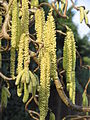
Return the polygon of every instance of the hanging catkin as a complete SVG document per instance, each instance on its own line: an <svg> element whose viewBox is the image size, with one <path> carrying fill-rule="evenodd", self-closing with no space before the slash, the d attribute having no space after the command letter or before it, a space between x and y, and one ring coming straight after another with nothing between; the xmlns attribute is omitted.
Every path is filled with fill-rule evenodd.
<svg viewBox="0 0 90 120"><path fill-rule="evenodd" d="M18 75L16 81L16 83L15 83L17 86L17 95L20 96L22 95L22 92L24 88L23 102L25 103L28 99L29 95L28 86L30 82L29 66L30 61L29 50L29 15L28 4L28 0L22 0L22 17L20 22L20 18L19 17L19 22L17 22L22 24L20 24L21 26L19 27L23 29L21 30L19 29L20 34L19 35L18 37L20 37L19 47L18 62Z"/></svg>
<svg viewBox="0 0 90 120"><path fill-rule="evenodd" d="M40 120L45 120L46 114L46 69L45 71L46 65L46 60L44 56L43 56L41 60L40 69L40 85L39 98L39 102L40 116Z"/></svg>
<svg viewBox="0 0 90 120"><path fill-rule="evenodd" d="M17 44L16 46L18 39L18 7L17 0L14 0L12 6L13 6L12 9L12 22L11 35L11 58L10 69L12 77L14 76L15 70L15 51Z"/></svg>
<svg viewBox="0 0 90 120"><path fill-rule="evenodd" d="M24 68L29 68L30 57L29 54L29 34L27 35L25 35L24 40Z"/></svg>
<svg viewBox="0 0 90 120"><path fill-rule="evenodd" d="M17 51L19 48L19 44L20 38L22 33L20 32L22 32L21 28L22 30L21 23L21 18L19 18L19 13L20 11L19 6L19 2L18 4L18 29L17 27L18 31L18 35L16 43Z"/></svg>
<svg viewBox="0 0 90 120"><path fill-rule="evenodd" d="M41 43L43 42L44 43L44 47L41 51L39 55L40 63L40 83L39 98L39 102L40 116L40 120L44 120L47 114L48 110L48 101L50 94L50 57L48 49L48 45L46 44L48 44L45 38L47 38L45 33L46 33L47 28L46 30L45 18L43 9L39 10L37 10L37 13L35 15L35 26L37 34L37 41Z"/></svg>
<svg viewBox="0 0 90 120"><path fill-rule="evenodd" d="M15 48L11 48L11 52L10 63L10 68L11 76L14 77L15 71Z"/></svg>
<svg viewBox="0 0 90 120"><path fill-rule="evenodd" d="M17 0L14 0L12 6L12 24L11 35L12 33L11 38L11 47L16 48L16 44L18 37L18 7Z"/></svg>
<svg viewBox="0 0 90 120"><path fill-rule="evenodd" d="M45 120L46 114L47 116L48 108L48 101L50 94L50 77L54 79L52 80L55 80L57 76L56 65L56 48L55 50L56 45L55 30L55 26L54 19L52 15L52 11L50 9L50 13L49 13L47 21L44 26L43 31L43 39L44 47L41 52L42 52L41 60L40 65L40 84L39 99L40 116L40 120Z"/></svg>
<svg viewBox="0 0 90 120"><path fill-rule="evenodd" d="M50 57L49 52L47 52L45 53L46 63L45 75L46 81L46 92L45 90L46 98L46 108L45 106L46 111L46 115L47 115L48 109L48 103L50 95Z"/></svg>
<svg viewBox="0 0 90 120"><path fill-rule="evenodd" d="M70 28L67 27L67 33L65 34L67 34L65 38L64 46L63 51L63 67L66 71L66 75L67 89L69 92L69 96L73 103L75 103L75 87L76 89L75 80L75 72L76 58L76 50L74 37L73 33Z"/></svg>
<svg viewBox="0 0 90 120"><path fill-rule="evenodd" d="M43 33L45 22L45 14L43 9L38 9L35 14L35 28L37 35L37 40L36 40L39 44L39 48L40 48L43 42ZM38 59L39 57L39 63L42 55L42 51L40 51L39 54Z"/></svg>
<svg viewBox="0 0 90 120"><path fill-rule="evenodd" d="M22 29L22 33L28 33L29 29L29 13L28 4L28 0L22 0L22 17L21 21Z"/></svg>
<svg viewBox="0 0 90 120"><path fill-rule="evenodd" d="M18 75L23 69L23 64L24 52L24 40L25 34L22 34L20 38L19 47L18 60Z"/></svg>
<svg viewBox="0 0 90 120"><path fill-rule="evenodd" d="M43 32L45 21L45 14L43 9L38 9L35 14L35 28L37 35L37 42L40 42L40 44L43 40Z"/></svg>
<svg viewBox="0 0 90 120"><path fill-rule="evenodd" d="M50 62L51 64L50 67L51 65L50 72L51 70L50 75L52 79L53 77L53 80L57 79L58 75L57 74L57 70L56 57L56 34L55 27L55 23L54 19L52 15L52 10L51 8L49 15L48 13L47 24L47 28L46 32L47 36L47 39L49 43L49 48L50 58Z"/></svg>

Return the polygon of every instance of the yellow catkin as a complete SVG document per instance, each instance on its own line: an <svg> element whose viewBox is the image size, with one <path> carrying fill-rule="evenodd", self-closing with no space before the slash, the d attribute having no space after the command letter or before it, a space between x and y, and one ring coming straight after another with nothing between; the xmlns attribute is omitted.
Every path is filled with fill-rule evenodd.
<svg viewBox="0 0 90 120"><path fill-rule="evenodd" d="M45 110L46 104L46 92L45 94L46 88L46 84L45 86L46 82L45 69L46 65L46 61L44 57L42 57L40 67L40 87L39 98L39 102L40 116L40 120L45 120L46 114L46 108Z"/></svg>
<svg viewBox="0 0 90 120"><path fill-rule="evenodd" d="M52 80L55 80L57 76L56 65L56 45L55 30L55 26L54 19L52 15L52 11L49 12L51 13L49 13L47 21L44 26L43 31L43 39L44 47L41 52L42 52L40 66L40 84L39 99L40 116L40 120L44 120L47 114L48 110L48 101L50 94L50 77L54 79Z"/></svg>
<svg viewBox="0 0 90 120"><path fill-rule="evenodd" d="M16 48L16 44L18 37L18 7L17 0L14 0L13 3L12 7L13 5L12 10L12 24L11 35L12 33L11 38L11 47Z"/></svg>
<svg viewBox="0 0 90 120"><path fill-rule="evenodd" d="M49 66L51 66L51 70L50 75L53 79L53 80L57 79L58 74L57 76L57 70L56 57L56 37L55 24L54 19L52 15L52 11L51 9L49 15L48 13L47 24L47 34L46 32L47 36L47 39L49 43L49 47L50 57L50 61L51 65Z"/></svg>
<svg viewBox="0 0 90 120"><path fill-rule="evenodd" d="M18 7L17 0L14 0L12 6L13 6L12 9L12 23L11 36L11 60L10 67L11 75L14 76L15 68L15 51L17 44L16 46L18 39Z"/></svg>
<svg viewBox="0 0 90 120"><path fill-rule="evenodd" d="M47 47L47 42L44 41L46 40L45 37L44 33L46 32L45 21L45 15L43 9L38 9L35 14L35 27L37 34L37 42L42 43L42 42L44 43L44 47L41 51L39 55L40 65L40 85L39 98L39 102L40 116L40 120L44 120L47 114L48 110L48 99L50 95L50 57Z"/></svg>
<svg viewBox="0 0 90 120"><path fill-rule="evenodd" d="M26 83L24 83L24 92L23 101L24 103L28 100L29 94L28 88Z"/></svg>
<svg viewBox="0 0 90 120"><path fill-rule="evenodd" d="M21 29L22 31L21 24L21 19L19 18L19 14L20 10L19 9L19 4L18 7L18 36L16 44L17 49L18 51L20 38L21 36L21 31L22 33Z"/></svg>
<svg viewBox="0 0 90 120"><path fill-rule="evenodd" d="M29 8L28 4L28 0L22 0L22 17L21 21L22 29L22 33L28 33L29 29L29 11L28 6Z"/></svg>
<svg viewBox="0 0 90 120"><path fill-rule="evenodd" d="M45 21L45 14L43 9L38 9L35 14L35 28L37 35L37 42L41 42L40 43L44 40L42 39L43 37L43 32Z"/></svg>
<svg viewBox="0 0 90 120"><path fill-rule="evenodd" d="M84 12L85 23L88 24L88 18L87 11L85 9Z"/></svg>
<svg viewBox="0 0 90 120"><path fill-rule="evenodd" d="M76 50L75 41L73 33L71 29L67 27L67 33L65 34L67 34L65 38L64 46L63 51L63 67L66 71L66 75L67 89L69 92L69 96L73 103L75 103L75 90L76 86L75 81L75 73L76 59Z"/></svg>
<svg viewBox="0 0 90 120"><path fill-rule="evenodd" d="M18 75L23 69L23 64L24 52L24 40L25 34L22 34L20 38L19 47L18 60L18 69L17 67L18 71Z"/></svg>
<svg viewBox="0 0 90 120"><path fill-rule="evenodd" d="M24 40L24 67L28 68L29 66L30 61L29 48L29 34L27 35L25 35Z"/></svg>
<svg viewBox="0 0 90 120"><path fill-rule="evenodd" d="M14 77L15 71L15 48L11 48L11 53L10 64L10 68L11 76Z"/></svg>
<svg viewBox="0 0 90 120"><path fill-rule="evenodd" d="M48 102L50 94L50 57L49 52L46 52L45 54L45 58L47 63L46 64L46 68L45 72L46 78L46 108L45 106L46 111L46 115L47 115L48 109Z"/></svg>
<svg viewBox="0 0 90 120"><path fill-rule="evenodd" d="M84 7L81 6L80 9L80 22L81 24L84 18Z"/></svg>
<svg viewBox="0 0 90 120"><path fill-rule="evenodd" d="M38 9L35 14L35 28L37 35L37 40L36 41L40 43L39 45L40 48L42 44L41 43L43 43L43 33L45 22L45 14L43 9ZM42 51L40 51L38 58L39 58L39 63L42 55Z"/></svg>
<svg viewBox="0 0 90 120"><path fill-rule="evenodd" d="M48 110L48 101L50 94L50 57L49 52L48 52L44 53L44 54L41 60L40 71L40 87L39 98L39 102L40 116L40 120L46 119L44 118L46 117Z"/></svg>

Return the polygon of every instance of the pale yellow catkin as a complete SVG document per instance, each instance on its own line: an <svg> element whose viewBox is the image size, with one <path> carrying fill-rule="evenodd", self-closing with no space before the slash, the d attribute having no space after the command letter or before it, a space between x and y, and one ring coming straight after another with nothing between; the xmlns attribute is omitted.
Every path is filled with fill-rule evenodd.
<svg viewBox="0 0 90 120"><path fill-rule="evenodd" d="M75 103L75 91L76 87L75 80L75 73L76 59L76 48L75 41L73 33L71 29L67 27L67 33L66 31L67 36L66 34L63 50L63 67L66 71L66 75L67 89L69 92L69 96L73 103Z"/></svg>
<svg viewBox="0 0 90 120"><path fill-rule="evenodd" d="M46 61L44 57L42 57L40 67L40 87L39 98L39 102L40 116L40 120L45 120L46 114L46 108L45 110L46 104L46 92L45 94L46 88L46 78L45 74L46 76L45 71L46 65Z"/></svg>
<svg viewBox="0 0 90 120"><path fill-rule="evenodd" d="M45 22L45 14L43 9L38 9L35 14L35 28L37 35L37 40L35 40L39 43L39 47L40 49L43 43L43 34ZM38 56L39 62L40 62L42 54L42 51L40 51Z"/></svg>
<svg viewBox="0 0 90 120"><path fill-rule="evenodd" d="M17 44L18 34L18 5L17 0L14 0L12 6L13 6L12 9L12 22L11 35L11 58L10 69L12 77L14 76L15 70L15 50L17 45L15 44Z"/></svg>
<svg viewBox="0 0 90 120"><path fill-rule="evenodd" d="M11 76L14 77L15 71L15 48L11 48L11 52L10 63L10 68Z"/></svg>
<svg viewBox="0 0 90 120"><path fill-rule="evenodd" d="M25 34L22 34L20 38L19 47L18 60L18 69L17 67L18 71L18 75L23 69L23 65L24 53L24 40Z"/></svg>
<svg viewBox="0 0 90 120"><path fill-rule="evenodd" d="M16 48L16 44L18 37L18 7L17 0L14 0L12 6L13 6L12 9L12 23L11 36L11 47Z"/></svg>
<svg viewBox="0 0 90 120"><path fill-rule="evenodd" d="M50 61L51 65L49 66L51 66L50 71L50 75L53 80L57 79L58 75L57 74L57 69L56 56L56 34L55 27L55 23L54 19L52 15L52 9L51 9L48 15L47 20L47 32L46 30L47 34L46 32L47 36L47 41L49 44L49 49L50 57Z"/></svg>
<svg viewBox="0 0 90 120"><path fill-rule="evenodd" d="M30 61L29 48L29 34L27 34L26 36L25 34L24 41L24 68L28 68L29 66Z"/></svg>
<svg viewBox="0 0 90 120"><path fill-rule="evenodd" d="M28 0L22 0L22 17L21 21L22 29L22 33L28 33L29 29L29 11Z"/></svg>
<svg viewBox="0 0 90 120"><path fill-rule="evenodd" d="M53 78L53 80L57 79L58 75L57 77L57 72L56 68L57 70L56 61L56 43L55 30L55 26L54 19L52 15L52 11L51 10L48 16L47 21L44 26L43 33L43 37L44 49L43 47L42 52L40 66L40 84L39 99L40 116L40 120L45 120L46 114L47 116L48 108L48 101L50 94L50 79Z"/></svg>

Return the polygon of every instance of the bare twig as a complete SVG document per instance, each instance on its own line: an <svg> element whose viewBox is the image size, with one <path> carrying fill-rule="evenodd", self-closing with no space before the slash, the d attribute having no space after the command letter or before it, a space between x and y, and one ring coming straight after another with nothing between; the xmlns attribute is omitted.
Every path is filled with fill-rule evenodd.
<svg viewBox="0 0 90 120"><path fill-rule="evenodd" d="M57 32L65 36L66 36L66 33L63 32L59 30L56 30L56 32Z"/></svg>
<svg viewBox="0 0 90 120"><path fill-rule="evenodd" d="M7 14L6 13L5 19L3 24L1 34L0 32L0 37L1 39L4 38L7 40L10 40L10 38L7 32L8 26L8 25L10 18L8 8L8 3L6 1L2 3L2 5L5 9Z"/></svg>
<svg viewBox="0 0 90 120"><path fill-rule="evenodd" d="M75 115L69 115L65 117L61 120L73 119L71 120L84 120L84 118L89 119L90 117L90 116L86 116L85 114L85 116Z"/></svg>
<svg viewBox="0 0 90 120"><path fill-rule="evenodd" d="M55 6L55 2L52 2L52 4L44 2L42 3L37 7L48 6L49 8L53 8L59 16L63 18L67 18L67 16L66 15L62 15L57 9Z"/></svg>
<svg viewBox="0 0 90 120"><path fill-rule="evenodd" d="M85 87L85 88L84 92L87 93L87 89L89 84L90 84L90 77L89 79Z"/></svg>
<svg viewBox="0 0 90 120"><path fill-rule="evenodd" d="M15 78L11 78L7 77L0 72L0 77L4 79L5 80L15 80Z"/></svg>
<svg viewBox="0 0 90 120"><path fill-rule="evenodd" d="M76 52L78 56L80 59L80 68L82 65L82 59L80 54L77 49Z"/></svg>
<svg viewBox="0 0 90 120"><path fill-rule="evenodd" d="M79 8L75 6L73 0L71 0L73 8L77 10L79 10Z"/></svg>
<svg viewBox="0 0 90 120"><path fill-rule="evenodd" d="M34 111L30 110L28 111L31 117L35 120L39 120L40 116L40 114ZM38 118L36 117L35 116L34 118L34 114L36 116L37 114Z"/></svg>
<svg viewBox="0 0 90 120"><path fill-rule="evenodd" d="M64 12L64 16L66 16L67 8L68 4L68 0L66 0L66 2Z"/></svg>
<svg viewBox="0 0 90 120"><path fill-rule="evenodd" d="M34 97L33 96L28 100L28 102L26 103L26 105L25 105L25 109L30 115L32 118L36 120L39 120L40 115L39 115L40 114L32 110L28 110L28 107L31 102L34 99L35 103L38 105L38 103L37 100L35 99L36 97ZM36 117L35 116L38 116L38 118ZM36 115L34 116L34 115Z"/></svg>

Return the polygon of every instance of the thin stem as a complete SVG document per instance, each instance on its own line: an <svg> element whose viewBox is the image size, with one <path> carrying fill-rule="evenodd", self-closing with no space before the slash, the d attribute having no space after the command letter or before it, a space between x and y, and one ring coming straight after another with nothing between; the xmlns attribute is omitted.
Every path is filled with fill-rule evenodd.
<svg viewBox="0 0 90 120"><path fill-rule="evenodd" d="M4 79L5 80L15 80L15 78L11 78L7 77L0 72L0 77Z"/></svg>

